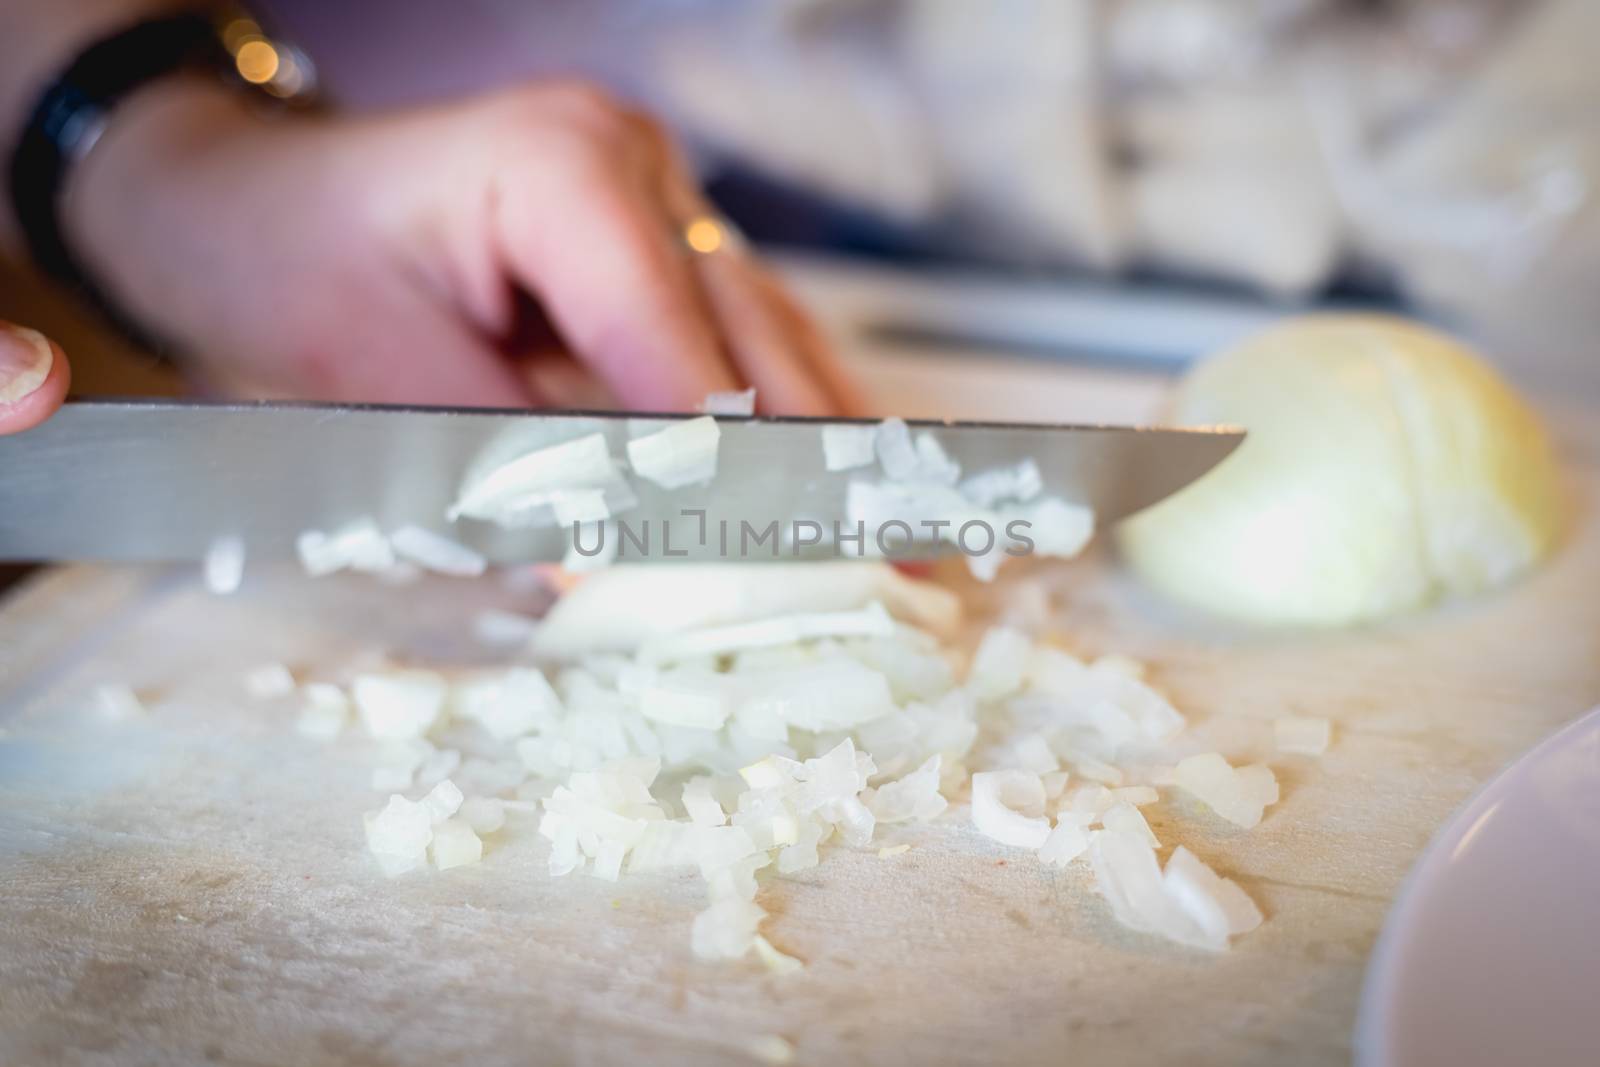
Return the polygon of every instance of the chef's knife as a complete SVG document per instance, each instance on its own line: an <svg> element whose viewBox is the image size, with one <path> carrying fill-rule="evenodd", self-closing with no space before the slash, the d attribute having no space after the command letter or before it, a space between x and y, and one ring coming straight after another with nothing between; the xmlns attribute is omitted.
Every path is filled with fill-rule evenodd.
<svg viewBox="0 0 1600 1067"><path fill-rule="evenodd" d="M71 402L38 428L0 439L0 560L175 560L199 558L221 538L239 538L251 559L293 556L297 534L370 517L385 531L410 523L440 532L500 562L560 560L571 545L573 530L552 525L510 531L471 518L445 519L468 471L490 462L597 433L604 435L612 456L624 457L628 440L695 416L513 411L273 403L237 404L121 400ZM846 488L852 479L880 480L878 465L837 472L826 471L820 430L833 419L720 417L717 474L709 485L667 490L629 475L637 503L614 517L639 531L654 526L654 558L661 558L662 523L672 524L671 559L773 558L773 542L762 540L754 551L729 551L716 533L719 522L763 532L775 521L783 532L778 554L790 558L793 522L846 520ZM1044 494L1091 506L1099 526L1152 504L1204 474L1239 445L1243 432L1225 428L1184 429L911 421L913 435L927 428L966 475L1032 458L1041 473ZM802 554L828 554L826 543Z"/></svg>

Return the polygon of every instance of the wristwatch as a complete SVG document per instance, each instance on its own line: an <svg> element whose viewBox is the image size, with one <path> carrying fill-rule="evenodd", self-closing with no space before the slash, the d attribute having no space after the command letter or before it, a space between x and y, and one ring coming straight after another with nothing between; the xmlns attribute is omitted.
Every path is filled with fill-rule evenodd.
<svg viewBox="0 0 1600 1067"><path fill-rule="evenodd" d="M82 51L43 91L24 126L10 158L10 193L14 212L34 263L43 271L74 290L113 325L148 350L159 351L164 348L115 306L84 270L65 238L60 211L69 173L94 147L118 102L147 84L173 74L198 72L240 87L261 86L274 90L273 79L286 72L295 74L290 90L273 92L274 97L306 97L310 66L299 53L268 43L253 21L241 16L227 23L221 34L211 16L193 10L142 21L101 39Z"/></svg>

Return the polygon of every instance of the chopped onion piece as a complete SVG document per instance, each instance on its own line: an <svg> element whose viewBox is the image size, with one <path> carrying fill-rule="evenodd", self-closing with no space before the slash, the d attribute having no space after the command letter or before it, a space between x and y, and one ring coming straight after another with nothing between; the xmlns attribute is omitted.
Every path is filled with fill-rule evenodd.
<svg viewBox="0 0 1600 1067"><path fill-rule="evenodd" d="M942 761L941 755L935 754L912 773L878 788L866 803L879 823L893 823L913 820L928 821L943 813L948 803L939 790Z"/></svg>
<svg viewBox="0 0 1600 1067"><path fill-rule="evenodd" d="M666 489L674 489L696 484L708 483L715 475L720 431L714 417L707 415L672 424L659 431L628 441L627 454L632 469L640 476Z"/></svg>
<svg viewBox="0 0 1600 1067"><path fill-rule="evenodd" d="M1084 506L1072 504L1055 497L1047 497L1002 513L1008 521L1014 518L1029 523L1028 534L1033 542L1033 554L1039 556L1066 558L1075 557L1085 548L1092 536L1094 528L1094 515L1092 510Z"/></svg>
<svg viewBox="0 0 1600 1067"><path fill-rule="evenodd" d="M388 540L371 518L359 518L329 533L309 529L297 537L296 548L303 567L312 577L320 577L346 569L372 573L382 572L394 566L397 560Z"/></svg>
<svg viewBox="0 0 1600 1067"><path fill-rule="evenodd" d="M1195 921L1214 938L1220 933L1224 944L1227 936L1235 936L1252 931L1261 925L1263 918L1259 909L1237 884L1216 874L1181 844L1175 849L1166 866L1163 879L1166 890Z"/></svg>
<svg viewBox="0 0 1600 1067"><path fill-rule="evenodd" d="M482 856L483 847L481 840L470 825L464 819L450 818L434 825L430 851L433 863L438 869L443 870L479 862Z"/></svg>
<svg viewBox="0 0 1600 1067"><path fill-rule="evenodd" d="M829 472L858 468L872 463L876 457L876 442L878 430L877 425L829 424L821 428L825 468Z"/></svg>
<svg viewBox="0 0 1600 1067"><path fill-rule="evenodd" d="M270 662L259 665L247 672L244 677L244 687L249 696L258 700L269 700L289 696L295 691L296 683L294 676L284 664L279 662Z"/></svg>
<svg viewBox="0 0 1600 1067"><path fill-rule="evenodd" d="M897 417L892 417L879 423L876 428L875 447L878 460L886 476L893 481L906 481L916 479L921 463L906 421Z"/></svg>
<svg viewBox="0 0 1600 1067"><path fill-rule="evenodd" d="M789 974L803 969L804 965L802 961L777 949L762 935L756 934L752 940L752 945L763 964L774 974Z"/></svg>
<svg viewBox="0 0 1600 1067"><path fill-rule="evenodd" d="M699 410L706 415L719 416L753 416L755 407L756 389L752 387L741 391L732 391L714 392L707 395L699 406Z"/></svg>
<svg viewBox="0 0 1600 1067"><path fill-rule="evenodd" d="M1162 847L1160 842L1137 807L1125 802L1118 802L1108 809L1101 817L1101 824L1105 829L1142 837L1152 848Z"/></svg>
<svg viewBox="0 0 1600 1067"><path fill-rule="evenodd" d="M246 550L243 540L236 536L225 536L214 540L206 551L203 561L203 572L206 588L214 595L222 596L236 592L241 585L246 557Z"/></svg>
<svg viewBox="0 0 1600 1067"><path fill-rule="evenodd" d="M497 740L507 740L523 736L540 728L554 727L562 711L560 699L542 672L532 667L515 667L495 674L458 681L450 692L450 711L457 717L475 722Z"/></svg>
<svg viewBox="0 0 1600 1067"><path fill-rule="evenodd" d="M894 846L880 848L877 853L878 859L885 859L900 855L909 851L911 847L908 843L902 843Z"/></svg>
<svg viewBox="0 0 1600 1067"><path fill-rule="evenodd" d="M1174 782L1211 807L1219 816L1244 828L1250 828L1259 824L1264 807L1277 802L1279 793L1276 781L1270 770L1260 764L1235 769L1219 754L1214 752L1191 756L1179 762L1174 771Z"/></svg>
<svg viewBox="0 0 1600 1067"><path fill-rule="evenodd" d="M477 834L481 835L496 832L503 828L506 820L504 802L491 797L469 797L463 801L458 811L458 817L464 822Z"/></svg>
<svg viewBox="0 0 1600 1067"><path fill-rule="evenodd" d="M1115 802L1128 804L1138 807L1158 801L1160 796L1153 787L1140 785L1110 789L1110 795Z"/></svg>
<svg viewBox="0 0 1600 1067"><path fill-rule="evenodd" d="M874 601L855 611L803 613L661 636L645 641L639 649L638 658L642 663L657 664L831 637L892 636L895 632L894 621L881 603Z"/></svg>
<svg viewBox="0 0 1600 1067"><path fill-rule="evenodd" d="M1073 819L1059 819L1038 851L1039 860L1051 866L1064 867L1085 852L1089 845L1089 836L1081 824Z"/></svg>
<svg viewBox="0 0 1600 1067"><path fill-rule="evenodd" d="M389 535L389 542L396 555L428 570L447 575L467 577L481 575L486 570L487 562L482 555L450 538L416 525L403 525Z"/></svg>
<svg viewBox="0 0 1600 1067"><path fill-rule="evenodd" d="M979 772L971 778L971 808L974 825L982 833L1004 844L1037 850L1044 844L1051 831L1050 821L1042 816L1046 801L1043 785L1037 773L1014 771Z"/></svg>
<svg viewBox="0 0 1600 1067"><path fill-rule="evenodd" d="M612 517L603 489L579 489L557 490L550 494L550 502L557 525L567 527L583 523L596 523Z"/></svg>
<svg viewBox="0 0 1600 1067"><path fill-rule="evenodd" d="M795 1058L795 1049L792 1043L779 1034L766 1034L753 1038L746 1043L746 1051L759 1061L779 1067L793 1063Z"/></svg>
<svg viewBox="0 0 1600 1067"><path fill-rule="evenodd" d="M456 814L465 799L461 791L449 778L436 784L419 802L428 813L430 819L435 825Z"/></svg>
<svg viewBox="0 0 1600 1067"><path fill-rule="evenodd" d="M1328 719L1290 716L1277 719L1274 723L1274 734L1277 749L1281 752L1311 755L1321 755L1326 752L1331 740L1331 723Z"/></svg>
<svg viewBox="0 0 1600 1067"><path fill-rule="evenodd" d="M745 955L753 946L759 924L766 916L765 911L752 902L735 897L727 897L716 901L707 909L694 918L691 935L691 947L695 955L704 959L736 959Z"/></svg>
<svg viewBox="0 0 1600 1067"><path fill-rule="evenodd" d="M775 669L748 676L745 693L735 714L743 724L780 724L813 731L846 730L895 712L895 703L884 675L850 659L831 659L796 667Z"/></svg>
<svg viewBox="0 0 1600 1067"><path fill-rule="evenodd" d="M511 646L527 644L531 641L537 626L536 620L517 613L496 609L486 609L473 617L473 631L476 638L486 644L501 646Z"/></svg>
<svg viewBox="0 0 1600 1067"><path fill-rule="evenodd" d="M573 658L600 651L633 651L652 638L697 629L753 621L784 614L847 611L880 601L894 617L939 634L951 633L960 620L961 604L953 593L934 584L905 577L888 564L851 561L739 564L616 565L589 577L555 603L535 636L534 649L544 656Z"/></svg>
<svg viewBox="0 0 1600 1067"><path fill-rule="evenodd" d="M712 791L712 780L705 776L695 776L685 784L682 794L683 805L691 821L697 825L714 826L723 826L727 820L727 815Z"/></svg>
<svg viewBox="0 0 1600 1067"><path fill-rule="evenodd" d="M354 679L351 688L352 697L365 729L374 737L397 739L421 737L436 723L443 707L447 689L445 679L431 670L402 670L379 674L363 674Z"/></svg>
<svg viewBox="0 0 1600 1067"><path fill-rule="evenodd" d="M635 501L608 449L605 436L598 432L568 441L526 452L479 475L470 477L446 515L452 521L462 517L476 518L512 528L553 524L553 502L571 490L597 489L605 492L614 512L629 506Z"/></svg>
<svg viewBox="0 0 1600 1067"><path fill-rule="evenodd" d="M960 484L960 490L967 499L982 507L993 507L1003 501L1026 502L1037 496L1042 490L1042 478L1035 460L1027 458L1012 466L989 469L971 476Z"/></svg>
<svg viewBox="0 0 1600 1067"><path fill-rule="evenodd" d="M1023 685L1025 672L1033 651L1033 642L1019 631L1005 627L991 627L986 633L976 652L967 677L967 688L978 700L989 701L1001 699L1014 693Z"/></svg>
<svg viewBox="0 0 1600 1067"><path fill-rule="evenodd" d="M364 828L369 849L376 855L386 872L392 876L422 865L434 833L433 821L427 807L396 794L391 796L385 808L364 815Z"/></svg>
<svg viewBox="0 0 1600 1067"><path fill-rule="evenodd" d="M925 430L917 436L915 444L918 466L917 474L920 479L939 485L953 487L960 478L960 466L949 457L932 433Z"/></svg>

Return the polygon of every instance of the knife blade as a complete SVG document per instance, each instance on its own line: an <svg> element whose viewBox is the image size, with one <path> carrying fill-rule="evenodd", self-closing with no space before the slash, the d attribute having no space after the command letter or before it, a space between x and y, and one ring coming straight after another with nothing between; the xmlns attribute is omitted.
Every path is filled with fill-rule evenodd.
<svg viewBox="0 0 1600 1067"><path fill-rule="evenodd" d="M370 517L385 531L410 523L440 532L501 563L560 560L571 543L571 528L505 529L469 518L445 519L467 472L496 456L505 457L600 433L614 456L623 457L629 440L696 416L284 403L229 404L143 400L95 400L70 402L40 427L0 439L0 559L142 561L197 559L222 537L239 538L251 558L292 558L298 534ZM837 472L825 470L820 429L830 424L872 425L864 420L719 416L718 472L709 485L667 490L635 476L627 479L638 503L615 517L636 527L677 523L670 559L772 558L767 548L730 558L714 533L717 524L844 520L849 481L882 477L876 466ZM966 474L1033 458L1046 493L1093 507L1100 526L1160 500L1210 470L1238 445L1244 433L1230 428L1177 429L908 420L914 433L929 429ZM933 545L906 554L931 555ZM709 523L712 537L695 537ZM803 554L831 552L825 545Z"/></svg>

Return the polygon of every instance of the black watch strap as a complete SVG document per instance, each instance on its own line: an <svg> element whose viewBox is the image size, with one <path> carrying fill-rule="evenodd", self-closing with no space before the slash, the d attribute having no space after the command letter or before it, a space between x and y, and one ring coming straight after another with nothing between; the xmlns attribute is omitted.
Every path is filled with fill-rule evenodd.
<svg viewBox="0 0 1600 1067"><path fill-rule="evenodd" d="M10 160L10 187L13 211L37 266L76 289L122 330L143 341L142 334L106 301L81 268L66 242L61 225L61 199L69 171L96 142L112 109L125 96L149 82L184 69L208 69L217 73L233 67L209 17L190 11L141 22L92 44L45 89L28 119Z"/></svg>

